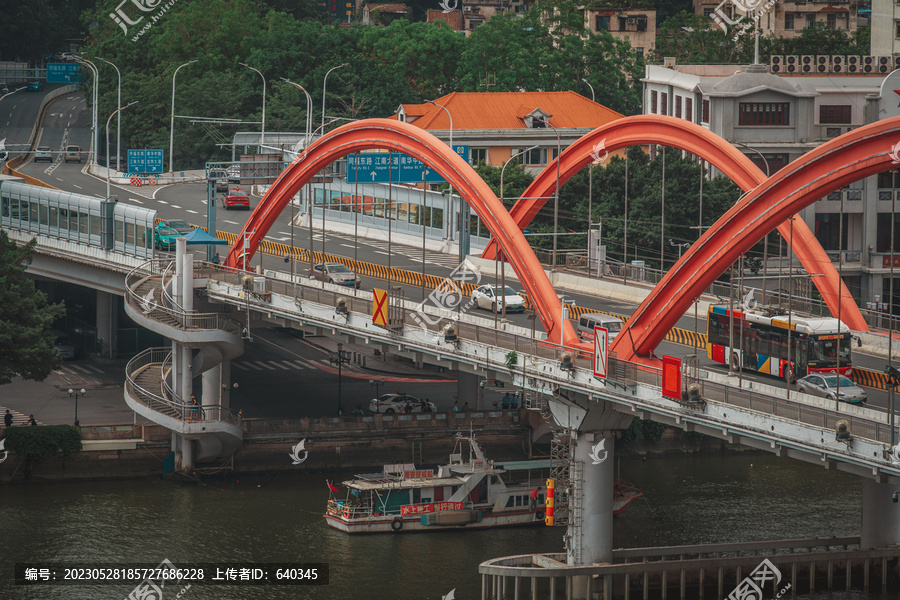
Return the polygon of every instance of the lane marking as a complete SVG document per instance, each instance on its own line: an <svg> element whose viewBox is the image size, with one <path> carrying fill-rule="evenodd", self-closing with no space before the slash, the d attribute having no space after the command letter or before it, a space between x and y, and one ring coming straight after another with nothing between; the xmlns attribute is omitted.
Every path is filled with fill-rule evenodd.
<svg viewBox="0 0 900 600"><path fill-rule="evenodd" d="M285 366L280 363L276 361L270 361L270 364L274 365L274 366L286 371L292 370L292 368Z"/></svg>
<svg viewBox="0 0 900 600"><path fill-rule="evenodd" d="M262 361L254 361L255 363L256 364L266 369L273 371L277 370L276 369Z"/></svg>
<svg viewBox="0 0 900 600"><path fill-rule="evenodd" d="M240 370L246 371L249 370L248 367L238 362L232 362L232 365Z"/></svg>
<svg viewBox="0 0 900 600"><path fill-rule="evenodd" d="M74 187L77 189L83 189L82 187L76 184L73 184L73 188Z"/></svg>
<svg viewBox="0 0 900 600"><path fill-rule="evenodd" d="M129 199L130 202L134 202L140 204L144 204L144 202L138 199L134 198L129 198Z"/></svg>
<svg viewBox="0 0 900 600"><path fill-rule="evenodd" d="M193 210L189 209L186 209L185 212L192 214L199 214L198 211Z"/></svg>

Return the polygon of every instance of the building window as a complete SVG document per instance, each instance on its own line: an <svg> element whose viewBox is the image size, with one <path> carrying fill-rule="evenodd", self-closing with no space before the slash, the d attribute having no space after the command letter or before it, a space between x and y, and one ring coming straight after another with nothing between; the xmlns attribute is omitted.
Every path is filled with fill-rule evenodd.
<svg viewBox="0 0 900 600"><path fill-rule="evenodd" d="M746 126L783 125L790 125L789 121L790 103L739 103L739 125Z"/></svg>
<svg viewBox="0 0 900 600"><path fill-rule="evenodd" d="M548 164L548 152L546 148L536 148L526 151L520 158L522 164L527 166L540 165L544 165ZM514 148L512 150L511 157L523 151L523 148Z"/></svg>
<svg viewBox="0 0 900 600"><path fill-rule="evenodd" d="M639 56L643 56L644 54L644 48L642 47L636 47L634 49Z"/></svg>
<svg viewBox="0 0 900 600"><path fill-rule="evenodd" d="M834 13L828 13L826 16L826 23L829 28L837 28L837 15Z"/></svg>
<svg viewBox="0 0 900 600"><path fill-rule="evenodd" d="M661 110L660 114L668 115L668 93L661 93Z"/></svg>
<svg viewBox="0 0 900 600"><path fill-rule="evenodd" d="M821 105L819 120L820 124L851 124L851 105Z"/></svg>
<svg viewBox="0 0 900 600"><path fill-rule="evenodd" d="M618 19L618 30L616 31L626 31L627 17L623 16L619 16Z"/></svg>
<svg viewBox="0 0 900 600"><path fill-rule="evenodd" d="M900 39L900 21L896 21L898 22L895 22L896 28L895 34L895 38Z"/></svg>
<svg viewBox="0 0 900 600"><path fill-rule="evenodd" d="M703 8L703 14L705 18L712 18L713 10L713 8L705 8L707 7Z"/></svg>
<svg viewBox="0 0 900 600"><path fill-rule="evenodd" d="M753 152L745 155L764 173L770 175L775 173L789 163L790 159L789 154L785 153L766 153L761 156Z"/></svg>
<svg viewBox="0 0 900 600"><path fill-rule="evenodd" d="M807 14L806 15L806 27L812 27L814 24L816 19L815 18L815 14L811 13Z"/></svg>
<svg viewBox="0 0 900 600"><path fill-rule="evenodd" d="M675 97L675 112L674 116L677 118L682 118L682 97L677 95Z"/></svg>
<svg viewBox="0 0 900 600"><path fill-rule="evenodd" d="M647 29L647 24L648 22L646 18L638 18L636 22L637 26L637 31L641 32L642 31L646 31Z"/></svg>
<svg viewBox="0 0 900 600"><path fill-rule="evenodd" d="M653 114L658 114L658 96L657 91L651 91L651 99L650 97L651 102L650 113Z"/></svg>
<svg viewBox="0 0 900 600"><path fill-rule="evenodd" d="M604 16L597 16L595 19L595 31L609 31L610 17L607 15Z"/></svg>
<svg viewBox="0 0 900 600"><path fill-rule="evenodd" d="M488 148L470 148L470 160L472 165L477 165L481 162L488 164Z"/></svg>
<svg viewBox="0 0 900 600"><path fill-rule="evenodd" d="M693 123L694 118L692 104L692 98L685 98L685 119Z"/></svg>
<svg viewBox="0 0 900 600"><path fill-rule="evenodd" d="M702 99L702 116L701 123L710 123L710 101L707 99Z"/></svg>
<svg viewBox="0 0 900 600"><path fill-rule="evenodd" d="M784 30L794 30L794 18L795 17L794 13L785 13L784 22Z"/></svg>
<svg viewBox="0 0 900 600"><path fill-rule="evenodd" d="M815 236L825 250L836 250L848 248L848 226L846 216L843 220L843 227L841 227L841 214L837 213L824 213L815 215Z"/></svg>

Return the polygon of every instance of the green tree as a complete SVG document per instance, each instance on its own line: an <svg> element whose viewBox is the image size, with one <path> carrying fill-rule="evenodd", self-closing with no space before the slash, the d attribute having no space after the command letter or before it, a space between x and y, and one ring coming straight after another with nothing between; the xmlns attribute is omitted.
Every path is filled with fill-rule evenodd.
<svg viewBox="0 0 900 600"><path fill-rule="evenodd" d="M503 191L504 205L509 209L534 180L534 176L523 168L519 163L518 159L513 159L503 172L502 166L493 166L480 162L475 167L476 172L488 185L497 197L501 197L500 187L501 179L501 170L503 177Z"/></svg>
<svg viewBox="0 0 900 600"><path fill-rule="evenodd" d="M711 18L684 11L667 19L661 24L656 43L656 53L658 57L675 57L678 63L689 64L747 64L753 59L754 34L754 25L751 19L736 18L737 24L724 23L727 30L718 25Z"/></svg>
<svg viewBox="0 0 900 600"><path fill-rule="evenodd" d="M59 366L60 360L50 328L54 320L65 313L63 303L49 305L45 294L35 288L34 281L25 276L26 266L31 263L36 240L20 246L9 239L5 231L0 230L0 384L10 383L13 377L20 376L25 379L41 381Z"/></svg>

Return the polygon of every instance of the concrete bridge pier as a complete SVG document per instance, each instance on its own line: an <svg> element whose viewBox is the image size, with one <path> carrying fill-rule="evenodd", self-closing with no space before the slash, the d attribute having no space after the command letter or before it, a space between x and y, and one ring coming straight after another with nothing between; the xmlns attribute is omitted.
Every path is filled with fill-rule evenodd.
<svg viewBox="0 0 900 600"><path fill-rule="evenodd" d="M96 295L96 312L97 336L99 344L98 353L100 357L112 359L116 358L117 352L118 310L119 297L107 292L97 290Z"/></svg>
<svg viewBox="0 0 900 600"><path fill-rule="evenodd" d="M883 483L870 479L863 481L862 492L862 520L860 546L860 550L867 550L886 547L900 544L900 485Z"/></svg>
<svg viewBox="0 0 900 600"><path fill-rule="evenodd" d="M206 411L210 410L213 407L219 405L224 409L230 409L230 392L231 388L230 379L230 360L226 359L221 363L207 370L202 373L202 382L201 403ZM223 418L224 416L211 415L210 418Z"/></svg>
<svg viewBox="0 0 900 600"><path fill-rule="evenodd" d="M467 401L471 410L482 408L478 406L480 377L477 374L465 372L460 369L457 384L457 398L461 410Z"/></svg>
<svg viewBox="0 0 900 600"><path fill-rule="evenodd" d="M565 538L567 564L571 566L585 566L611 562L613 557L614 466L614 442L617 431L627 429L633 417L616 411L610 403L588 399L586 396L564 391L549 401L549 408L556 424L570 432L573 446L571 456L569 492L569 523ZM582 578L575 578L572 583L574 600L588 600L596 593L601 591L602 580L586 581Z"/></svg>
<svg viewBox="0 0 900 600"><path fill-rule="evenodd" d="M173 431L172 436L172 448L175 453L175 463L174 467L176 472L189 473L194 470L193 441L185 436Z"/></svg>

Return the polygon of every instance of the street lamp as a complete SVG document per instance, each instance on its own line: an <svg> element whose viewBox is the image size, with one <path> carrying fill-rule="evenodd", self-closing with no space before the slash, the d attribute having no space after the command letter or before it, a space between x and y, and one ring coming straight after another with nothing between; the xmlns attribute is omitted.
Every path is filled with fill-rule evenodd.
<svg viewBox="0 0 900 600"><path fill-rule="evenodd" d="M554 271L556 267L557 249L558 213L559 205L559 191L560 179L559 166L561 150L561 144L558 130L550 123L550 119L553 115L549 115L544 117L543 121L545 125L551 127L556 135L557 139L556 174L556 183L554 205L554 221L553 234L552 257L552 268Z"/></svg>
<svg viewBox="0 0 900 600"><path fill-rule="evenodd" d="M463 233L468 231L467 222L463 220L468 218L468 207L464 199L460 196L459 227L460 227L459 244L459 253L460 263L462 263L468 254L468 236ZM425 100L425 102L431 104L444 110L447 114L450 124L449 142L451 149L455 152L453 141L453 121L451 113L446 107L431 100ZM449 198L452 208L453 190L452 185L449 188ZM427 187L424 180L422 185Z"/></svg>
<svg viewBox="0 0 900 600"><path fill-rule="evenodd" d="M500 198L501 204L503 204L504 198L504 177L505 169L510 162L515 158L539 147L534 145L513 155L506 161L501 169L500 188ZM505 292L506 288L505 283L505 264L502 247L500 247L498 259L503 267L502 271L501 290L502 291L504 300L502 310L502 318L506 319ZM495 330L497 326L497 312L495 309Z"/></svg>
<svg viewBox="0 0 900 600"><path fill-rule="evenodd" d="M106 156L106 196L107 202L110 198L110 162L109 139L109 128L112 117L123 110L138 102L139 101L133 101L127 105L118 107L109 117L106 126L106 147L107 151ZM117 148L117 157L118 155L118 146ZM118 159L117 161L117 167L118 165Z"/></svg>
<svg viewBox="0 0 900 600"><path fill-rule="evenodd" d="M379 391L381 386L385 384L385 378L381 377L380 379L370 379L369 382L370 386L375 386L376 392L376 397L377 399L380 395Z"/></svg>
<svg viewBox="0 0 900 600"><path fill-rule="evenodd" d="M677 247L678 249L678 260L680 261L683 249L690 247L691 243L675 243L673 239L670 238L669 241L670 246Z"/></svg>
<svg viewBox="0 0 900 600"><path fill-rule="evenodd" d="M339 342L337 345L338 375L339 376L338 383L338 414L341 415L342 413L341 403L342 397L342 379L343 349L343 344Z"/></svg>
<svg viewBox="0 0 900 600"><path fill-rule="evenodd" d="M109 61L100 57L94 57L112 66L116 70L118 82L117 90L117 106L122 106L121 91L121 75L120 71L116 65ZM120 113L117 122L117 171L119 166L121 151L121 115ZM108 138L108 129L109 125L107 123L107 166L109 165ZM107 198L110 196L107 192Z"/></svg>
<svg viewBox="0 0 900 600"><path fill-rule="evenodd" d="M259 70L244 63L240 62L240 65L252 70L259 74L263 81L263 90L262 113L262 117L260 141L259 144L261 154L262 152L262 147L264 143L265 125L266 90L266 80L263 74Z"/></svg>
<svg viewBox="0 0 900 600"><path fill-rule="evenodd" d="M595 102L595 96L594 89L590 83L588 82L586 78L582 78L581 80L588 85L588 86L591 90L592 96L592 102Z"/></svg>
<svg viewBox="0 0 900 600"><path fill-rule="evenodd" d="M92 114L93 134L94 159L95 165L97 162L97 158L99 150L98 108L99 100L99 71L94 63L77 55L72 54L68 55L63 54L66 57L73 57L77 62L85 64L89 66L94 77L93 100Z"/></svg>
<svg viewBox="0 0 900 600"><path fill-rule="evenodd" d="M333 71L337 69L349 66L349 63L343 63L343 64L333 67L327 72L324 78L323 83L323 89L322 112L322 123L321 128L324 129L325 125L325 106L327 83L327 79L329 74Z"/></svg>
<svg viewBox="0 0 900 600"><path fill-rule="evenodd" d="M303 91L306 96L307 102L307 116L305 150L307 149L310 143L312 121L311 110L311 102L312 104L311 96L307 90L302 86L285 78L280 78L285 82L298 88Z"/></svg>
<svg viewBox="0 0 900 600"><path fill-rule="evenodd" d="M169 171L174 174L173 163L174 135L174 112L175 90L175 81L178 71L183 67L198 61L195 59L178 66L173 74L172 83L171 117L170 130L170 146L169 153L170 157L169 166Z"/></svg>
<svg viewBox="0 0 900 600"><path fill-rule="evenodd" d="M79 426L78 411L78 402L79 396L83 398L87 391L83 388L78 391L71 389L68 389L68 394L70 398L74 395L75 401L75 417L74 424L76 427Z"/></svg>

